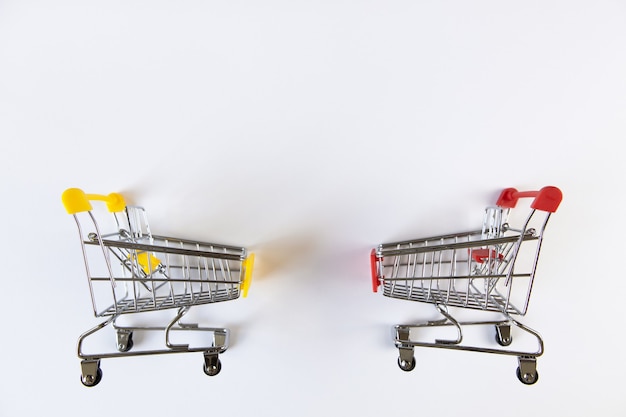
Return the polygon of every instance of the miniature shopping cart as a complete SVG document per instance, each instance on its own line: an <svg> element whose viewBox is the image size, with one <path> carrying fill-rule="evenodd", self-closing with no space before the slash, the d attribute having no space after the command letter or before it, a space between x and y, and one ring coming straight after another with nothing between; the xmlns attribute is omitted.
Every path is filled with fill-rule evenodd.
<svg viewBox="0 0 626 417"><path fill-rule="evenodd" d="M398 364L402 370L411 371L415 368L414 346L433 347L518 356L517 376L522 383L530 385L537 381L536 358L543 354L543 340L538 333L512 317L526 315L545 229L550 215L556 211L562 199L562 192L557 187L545 187L538 191L520 192L513 188L503 190L495 207L488 207L485 212L482 230L378 245L371 253L372 282L374 293L382 286L384 296L400 299L434 304L442 319L394 327L394 342L399 351ZM495 339L500 346L484 347L463 343L463 329L473 325L494 326L496 331ZM460 322L452 316L451 308L482 310L498 315L498 320ZM509 225L508 220L519 198L534 197L529 213L519 229ZM537 349L513 350L507 347L513 342L511 327L519 328L537 342ZM415 339L415 333L429 333L435 330L445 332L447 337L424 340ZM455 328L452 339L445 327Z"/></svg>
<svg viewBox="0 0 626 417"><path fill-rule="evenodd" d="M222 370L219 355L227 349L229 341L229 330L224 328L202 327L197 324L182 323L181 319L194 306L238 299L240 295L246 296L250 283L254 257L243 248L154 235L150 231L145 210L140 207L126 205L122 195L115 193L106 195L85 194L81 189L71 188L63 192L62 199L67 212L73 216L77 224L94 314L107 319L81 335L78 341L78 356L81 360L81 382L86 386L95 386L103 378L99 360L106 358L185 352L202 352L204 356L204 372L212 377ZM122 315L152 312L169 309L177 310L174 319L166 318L167 326L122 325L117 322ZM86 354L82 349L86 339L109 325L115 330L117 351ZM160 334L162 338L158 348L141 350L133 349L133 335L140 331L145 338ZM198 344L175 343L172 336L175 331L178 336L185 335L191 339L196 336L202 339ZM98 212L92 208L90 200L104 201L109 212Z"/></svg>

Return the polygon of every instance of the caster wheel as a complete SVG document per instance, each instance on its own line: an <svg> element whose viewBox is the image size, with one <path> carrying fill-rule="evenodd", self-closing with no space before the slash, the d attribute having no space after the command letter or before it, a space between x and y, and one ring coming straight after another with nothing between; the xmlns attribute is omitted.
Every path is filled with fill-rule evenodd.
<svg viewBox="0 0 626 417"><path fill-rule="evenodd" d="M207 364L204 364L203 369L205 374L209 376L214 376L218 374L221 370L221 362L218 358L217 361L212 365L207 366Z"/></svg>
<svg viewBox="0 0 626 417"><path fill-rule="evenodd" d="M414 357L409 361L402 360L399 356L398 358L398 365L402 370L407 372L411 371L415 368L416 364L415 357Z"/></svg>
<svg viewBox="0 0 626 417"><path fill-rule="evenodd" d="M534 373L530 374L526 374L522 375L521 372L520 368L518 367L516 371L517 376L520 381L521 382L526 385L530 385L535 384L538 380L538 373L536 370Z"/></svg>
<svg viewBox="0 0 626 417"><path fill-rule="evenodd" d="M497 343L501 346L507 346L511 345L513 339L510 335L508 338L501 338L497 333L495 337Z"/></svg>
<svg viewBox="0 0 626 417"><path fill-rule="evenodd" d="M511 324L497 324L495 327L496 332L495 337L496 342L501 346L510 346L513 340L511 332Z"/></svg>
<svg viewBox="0 0 626 417"><path fill-rule="evenodd" d="M84 386L89 387L93 387L95 386L101 381L102 377L102 369L98 368L95 376L89 374L86 378L81 375L81 382Z"/></svg>
<svg viewBox="0 0 626 417"><path fill-rule="evenodd" d="M131 350L134 345L133 339L132 335L134 334L130 333L125 343L118 343L118 351L121 352L127 352Z"/></svg>

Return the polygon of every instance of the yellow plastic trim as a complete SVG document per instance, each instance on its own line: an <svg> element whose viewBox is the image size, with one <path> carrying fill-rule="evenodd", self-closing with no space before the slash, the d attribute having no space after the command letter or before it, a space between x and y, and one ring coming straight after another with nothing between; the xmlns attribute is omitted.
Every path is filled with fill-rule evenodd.
<svg viewBox="0 0 626 417"><path fill-rule="evenodd" d="M86 194L83 190L76 188L69 188L63 192L62 197L63 203L68 214L74 214L92 210L92 206L89 200L96 200L105 202L109 211L112 212L120 212L124 210L126 206L125 200L121 194L113 193L107 195L91 194Z"/></svg>
<svg viewBox="0 0 626 417"><path fill-rule="evenodd" d="M254 253L250 253L246 259L242 262L243 274L243 279L240 286L241 291L243 298L246 298L251 282L253 266L255 257Z"/></svg>
<svg viewBox="0 0 626 417"><path fill-rule="evenodd" d="M137 262L142 268L146 275L151 275L151 273L158 270L161 264L161 261L153 255L147 252L141 252L136 255ZM130 257L133 255L129 255L129 259Z"/></svg>

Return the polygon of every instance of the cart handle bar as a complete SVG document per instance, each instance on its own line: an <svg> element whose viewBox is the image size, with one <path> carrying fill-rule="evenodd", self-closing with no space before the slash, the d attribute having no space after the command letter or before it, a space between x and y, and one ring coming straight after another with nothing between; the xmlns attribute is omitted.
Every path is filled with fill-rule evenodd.
<svg viewBox="0 0 626 417"><path fill-rule="evenodd" d="M74 214L92 210L92 206L89 200L96 200L105 202L109 211L112 212L120 212L124 210L126 206L125 200L121 194L113 193L107 195L91 194L86 194L83 190L76 188L69 188L63 192L62 197L63 203L68 214Z"/></svg>
<svg viewBox="0 0 626 417"><path fill-rule="evenodd" d="M514 188L507 188L502 191L497 201L497 206L505 208L514 208L520 198L534 197L534 201L531 204L531 208L553 213L556 211L562 199L562 192L556 187L550 186L546 186L537 191L529 191L521 192Z"/></svg>

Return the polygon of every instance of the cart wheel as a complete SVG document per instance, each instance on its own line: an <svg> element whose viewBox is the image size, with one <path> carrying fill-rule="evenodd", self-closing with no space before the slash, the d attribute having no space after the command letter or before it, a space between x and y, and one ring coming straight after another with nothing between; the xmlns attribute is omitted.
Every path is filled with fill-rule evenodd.
<svg viewBox="0 0 626 417"><path fill-rule="evenodd" d="M509 338L504 338L500 337L500 334L496 332L496 334L495 338L497 343L502 346L507 346L511 345L513 339L512 336L507 337Z"/></svg>
<svg viewBox="0 0 626 417"><path fill-rule="evenodd" d="M398 358L398 365L402 370L407 372L412 371L415 367L416 366L416 362L415 357L411 357L413 358L409 361L403 360L399 357Z"/></svg>
<svg viewBox="0 0 626 417"><path fill-rule="evenodd" d="M133 338L133 333L131 332L127 337L125 341L119 341L118 344L118 351L123 352L127 352L131 350L134 345Z"/></svg>
<svg viewBox="0 0 626 417"><path fill-rule="evenodd" d="M526 385L530 385L535 384L538 380L538 372L536 371L533 373L529 373L522 375L520 368L519 366L516 371L516 373L518 378L522 383Z"/></svg>
<svg viewBox="0 0 626 417"><path fill-rule="evenodd" d="M89 387L93 387L95 386L101 381L102 377L102 370L98 366L97 371L95 376L91 375L87 375L86 377L81 376L81 382L84 386Z"/></svg>
<svg viewBox="0 0 626 417"><path fill-rule="evenodd" d="M207 366L206 362L203 366L204 373L209 376L214 376L218 374L221 370L221 362L218 358L217 360L214 364Z"/></svg>
<svg viewBox="0 0 626 417"><path fill-rule="evenodd" d="M510 324L496 324L495 327L496 333L495 338L497 343L502 346L508 346L512 343L513 339L511 333L511 328Z"/></svg>

